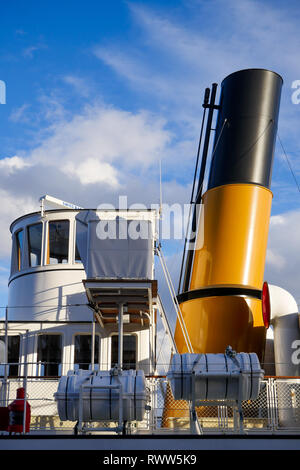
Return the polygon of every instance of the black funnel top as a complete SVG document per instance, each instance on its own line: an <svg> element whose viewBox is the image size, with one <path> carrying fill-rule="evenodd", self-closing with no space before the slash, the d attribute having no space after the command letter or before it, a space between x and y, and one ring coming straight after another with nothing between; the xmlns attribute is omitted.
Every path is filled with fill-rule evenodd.
<svg viewBox="0 0 300 470"><path fill-rule="evenodd" d="M221 84L220 108L217 120L214 145L208 185L208 189L231 183L248 183L257 184L269 188L271 183L271 178L273 158L277 128L281 90L283 81L280 75L271 71L260 69L249 69L236 72L226 77Z"/></svg>

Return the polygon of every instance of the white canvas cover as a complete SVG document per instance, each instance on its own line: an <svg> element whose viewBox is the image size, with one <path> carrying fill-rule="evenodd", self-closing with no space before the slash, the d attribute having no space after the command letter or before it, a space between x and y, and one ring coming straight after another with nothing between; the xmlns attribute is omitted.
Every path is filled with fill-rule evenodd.
<svg viewBox="0 0 300 470"><path fill-rule="evenodd" d="M76 217L77 223L77 246L88 277L89 279L94 278L104 278L153 279L153 230L151 220L132 220L119 217L112 219L100 219L94 211L83 211Z"/></svg>

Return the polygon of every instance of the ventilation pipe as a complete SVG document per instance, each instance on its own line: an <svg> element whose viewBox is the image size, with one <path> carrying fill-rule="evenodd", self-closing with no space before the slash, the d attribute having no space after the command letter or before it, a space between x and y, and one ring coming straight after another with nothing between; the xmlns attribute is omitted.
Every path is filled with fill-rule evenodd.
<svg viewBox="0 0 300 470"><path fill-rule="evenodd" d="M276 390L279 427L290 428L300 427L300 404L299 400L300 374L300 335L298 306L293 296L286 290L277 286L269 285L270 309L270 325L272 326L274 337L274 350L276 379Z"/></svg>
<svg viewBox="0 0 300 470"><path fill-rule="evenodd" d="M300 377L300 340L299 317L297 302L291 294L283 288L273 285L269 285L270 301L270 323L273 328L274 340L274 347L275 369L277 376L294 377Z"/></svg>

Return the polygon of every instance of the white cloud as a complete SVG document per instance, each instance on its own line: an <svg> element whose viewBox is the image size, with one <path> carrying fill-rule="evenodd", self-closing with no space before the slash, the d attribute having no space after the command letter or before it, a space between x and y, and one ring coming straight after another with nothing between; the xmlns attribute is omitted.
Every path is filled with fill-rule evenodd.
<svg viewBox="0 0 300 470"><path fill-rule="evenodd" d="M270 225L271 227L274 226L284 225L286 224L286 220L284 215L275 215L271 217L270 221Z"/></svg>
<svg viewBox="0 0 300 470"><path fill-rule="evenodd" d="M39 48L36 46L30 46L26 48L23 51L23 55L25 58L29 58L32 59L34 55L34 52L38 50Z"/></svg>
<svg viewBox="0 0 300 470"><path fill-rule="evenodd" d="M270 249L267 250L266 259L266 263L276 269L281 269L286 265L286 261L284 257L277 253L276 253Z"/></svg>
<svg viewBox="0 0 300 470"><path fill-rule="evenodd" d="M165 122L160 116L142 111L130 112L96 103L87 107L70 118L59 100L49 101L49 125L42 136L41 142L30 151L22 152L22 156L17 155L0 159L0 196L2 200L0 218L0 230L1 240L0 257L9 256L10 245L8 228L14 218L29 211L38 210L38 198L43 194L48 193L63 199L73 201L82 206L95 207L104 201L104 196L109 201L115 200L118 192L122 190L122 194L132 194L130 203L137 202L156 203L159 189L157 180L157 188L153 188L153 179L158 171L158 160L168 149L172 142L172 135L165 127ZM170 193L172 184L168 182L165 193ZM178 194L180 189L177 183Z"/></svg>
<svg viewBox="0 0 300 470"><path fill-rule="evenodd" d="M9 228L13 220L27 213L35 211L39 209L38 202L29 196L23 195L21 197L14 194L13 191L9 192L0 188L1 213L0 214L0 237L1 241L0 248L0 258L6 258L10 255L11 245L11 239L10 235ZM3 271L3 265L0 270Z"/></svg>
<svg viewBox="0 0 300 470"><path fill-rule="evenodd" d="M63 104L63 100L59 93L57 89L55 89L50 92L46 93L39 94L38 100L41 106L40 116L38 116L38 119L44 119L48 123L53 124L57 122L61 122L66 119L67 111Z"/></svg>
<svg viewBox="0 0 300 470"><path fill-rule="evenodd" d="M296 60L300 46L298 30L299 8L291 14L291 8L261 1L235 0L219 0L211 2L193 1L171 11L164 9L163 5L154 10L143 4L129 3L130 10L139 34L137 44L101 44L93 50L96 56L129 83L133 89L155 97L154 103L163 101L165 114L173 121L189 123L194 134L199 125L200 104L205 87L210 86L213 81L220 83L226 75L238 69L256 67L267 68L282 74L285 81L281 109L280 130L285 142L298 139L299 112L296 106L291 104L290 80L299 79L298 64ZM184 16L180 15L181 8L186 10Z"/></svg>
<svg viewBox="0 0 300 470"><path fill-rule="evenodd" d="M28 59L33 59L36 52L37 51L47 48L47 46L43 43L42 42L37 44L28 46L27 47L23 49L22 53L23 57L27 58Z"/></svg>
<svg viewBox="0 0 300 470"><path fill-rule="evenodd" d="M113 166L107 163L102 163L95 159L89 158L83 162L75 167L72 162L68 162L65 167L62 168L64 172L68 173L77 177L83 185L99 183L103 183L114 188L119 188L117 173Z"/></svg>
<svg viewBox="0 0 300 470"><path fill-rule="evenodd" d="M28 117L27 112L30 106L30 105L25 103L21 106L13 110L10 115L9 118L12 122L29 122L29 118Z"/></svg>
<svg viewBox="0 0 300 470"><path fill-rule="evenodd" d="M99 105L88 106L81 114L75 115L70 121L60 120L51 126L51 135L32 151L29 157L31 162L35 164L54 165L61 171L73 169L74 174L79 175L74 169L80 165L82 171L83 161L88 162L90 167L92 162L105 163L102 169L108 171L108 164L128 169L136 169L138 165L146 168L152 165L171 140L171 134L164 128L165 122L160 117L142 111L135 113L128 112ZM116 177L116 170L113 176Z"/></svg>
<svg viewBox="0 0 300 470"><path fill-rule="evenodd" d="M67 84L72 86L76 92L77 93L82 96L87 98L90 94L91 90L89 84L88 86L87 80L77 76L73 75L67 75L63 77L63 81Z"/></svg>
<svg viewBox="0 0 300 470"><path fill-rule="evenodd" d="M7 176L17 171L19 171L27 167L31 166L31 164L23 158L18 156L12 156L14 157L9 157L1 159L0 162L0 170L4 172Z"/></svg>

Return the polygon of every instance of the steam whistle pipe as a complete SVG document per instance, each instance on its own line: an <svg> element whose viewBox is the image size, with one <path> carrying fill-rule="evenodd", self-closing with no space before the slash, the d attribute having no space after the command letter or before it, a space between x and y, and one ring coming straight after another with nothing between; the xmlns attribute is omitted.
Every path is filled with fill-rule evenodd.
<svg viewBox="0 0 300 470"><path fill-rule="evenodd" d="M189 227L191 218L191 209L194 202L194 192L196 184L197 177L200 152L204 125L206 115L206 111L208 107L210 94L210 88L206 88L204 95L203 105L204 110L202 120L198 146L196 162L194 173L194 175L191 195L190 202L189 212L185 238L182 258L178 286L178 294L180 294L182 281L183 269L185 264L186 248L188 240Z"/></svg>
<svg viewBox="0 0 300 470"><path fill-rule="evenodd" d="M201 198L202 194L203 185L207 158L209 146L212 122L214 110L216 109L215 103L217 87L217 83L213 83L212 86L211 96L209 105L205 105L209 108L209 113L208 115L206 131L203 149L202 159L199 178L198 185L197 193L196 195L195 204L200 203Z"/></svg>
<svg viewBox="0 0 300 470"><path fill-rule="evenodd" d="M218 353L225 350L229 343L237 352L256 352L260 360L263 359L266 331L262 315L261 288L262 290L272 196L270 189L273 159L282 84L282 79L277 73L262 69L248 69L232 73L222 81L219 108L207 190L203 196L200 177L198 204L201 200L202 207L197 230L195 249L189 256L190 260L186 267L186 276L183 292L177 296L188 333L195 353ZM175 339L179 353L187 352L180 330L176 325ZM190 283L187 282L190 268Z"/></svg>
<svg viewBox="0 0 300 470"><path fill-rule="evenodd" d="M194 203L193 213L191 227L191 236L189 241L189 245L186 259L184 280L183 283L183 291L187 291L189 287L193 257L194 252L191 246L191 244L195 242L195 239L198 221L198 214L197 207L201 201L205 172L208 152L209 146L212 122L214 110L216 109L215 103L217 87L217 83L213 83L211 92L210 96L210 100L209 105L207 102L208 94L206 89L203 107L205 108L209 108L204 142L202 156L201 164L197 189L196 196Z"/></svg>

